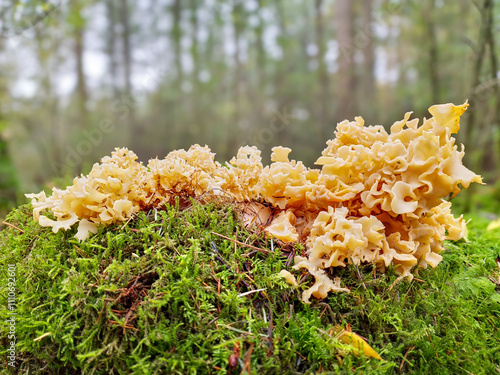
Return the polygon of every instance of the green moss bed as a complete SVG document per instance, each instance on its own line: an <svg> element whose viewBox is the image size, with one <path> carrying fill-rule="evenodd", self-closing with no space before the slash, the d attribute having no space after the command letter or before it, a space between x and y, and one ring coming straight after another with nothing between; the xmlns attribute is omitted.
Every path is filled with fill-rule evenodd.
<svg viewBox="0 0 500 375"><path fill-rule="evenodd" d="M241 225L234 206L218 203L203 205L194 202L186 207L167 207L163 210L140 213L128 223L100 228L98 233L81 244L74 237L75 231L54 233L32 221L30 204L11 211L6 220L10 225L0 232L0 308L2 331L0 353L3 364L0 373L39 374L310 374L320 373L343 374L496 374L500 372L500 310L499 261L500 231L486 231L487 220L476 217L469 225L469 242L446 243L443 260L436 269L420 270L413 281L404 280L393 284L398 276L390 269L384 274L375 271L372 265L333 270L332 274L342 278L342 284L352 289L350 294L331 294L329 298L305 306L298 297L312 280L307 274L299 274L299 287L292 287L277 275L280 269L291 269L294 253L304 253L303 245L285 246ZM327 333L333 325L348 325L358 334L364 337L385 361L355 355L351 346L341 343ZM8 264L15 265L15 367L8 366L9 356Z"/></svg>

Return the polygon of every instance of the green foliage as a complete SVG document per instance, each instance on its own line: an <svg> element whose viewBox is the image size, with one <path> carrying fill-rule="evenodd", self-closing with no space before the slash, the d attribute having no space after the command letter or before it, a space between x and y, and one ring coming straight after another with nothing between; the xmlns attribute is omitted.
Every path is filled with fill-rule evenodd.
<svg viewBox="0 0 500 375"><path fill-rule="evenodd" d="M0 233L1 282L0 301L1 339L6 342L7 294L7 264L16 264L17 313L16 328L18 368L22 373L53 374L83 373L88 374L177 374L212 373L235 374L246 368L253 374L337 373L382 374L399 372L453 374L459 373L490 374L499 370L500 289L489 279L498 280L499 271L495 261L499 247L498 232L483 232L486 221L478 219L472 222L469 242L447 243L443 261L436 269L420 271L413 281L400 281L390 268L386 274L377 273L370 265L333 271L351 290L351 294L333 294L327 300L305 305L297 299L310 278L298 287L291 287L277 275L293 252L304 252L301 247L279 246L255 231L245 229L239 222L236 208L219 204L192 205L187 208L166 207L161 211L142 212L127 224L99 228L99 232L84 243L74 240L74 231L54 233L32 221L30 205L23 206L8 215L7 221L25 232L9 227ZM366 338L385 361L354 356L351 348L326 334L333 325L351 325L353 331ZM214 233L272 251L268 253L237 244ZM6 346L1 346L0 355L6 359ZM237 353L238 360L229 359Z"/></svg>
<svg viewBox="0 0 500 375"><path fill-rule="evenodd" d="M16 193L17 185L16 173L13 165L8 153L6 141L0 136L0 217L3 217L3 213L11 209L14 205ZM0 122L0 132L2 125Z"/></svg>

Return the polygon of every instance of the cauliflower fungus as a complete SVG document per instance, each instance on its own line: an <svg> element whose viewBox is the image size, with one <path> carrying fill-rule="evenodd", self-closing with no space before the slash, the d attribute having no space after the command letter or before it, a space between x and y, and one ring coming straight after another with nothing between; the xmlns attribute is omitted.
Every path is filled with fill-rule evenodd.
<svg viewBox="0 0 500 375"><path fill-rule="evenodd" d="M84 240L97 231L96 225L127 221L136 212L171 203L177 195L197 197L207 194L225 194L246 205L242 215L245 222L260 225L271 235L285 242L301 241L307 245L305 254L296 256L294 269L306 269L316 280L303 294L303 300L308 304L311 297L325 298L330 291L349 291L340 285L340 278L331 279L325 271L332 267L344 267L348 264L373 263L383 269L393 263L401 275L411 278L413 267L436 266L441 260L444 239L458 240L466 235L466 226L462 217L454 218L451 212L451 203L442 199L450 194L456 195L462 185L465 189L473 182L482 183L481 178L462 165L463 149L459 151L452 134L459 130L459 119L468 106L467 102L459 107L452 104L436 105L430 108L431 117L418 126L418 119L409 120L411 112L405 114L404 119L393 124L389 133L381 126L365 126L361 116L350 122L346 120L337 125L334 139L327 141L327 146L316 162L322 169L311 169L288 157L291 148L274 147L270 166L262 166L260 151L255 147L242 147L235 158L225 165L216 162L210 148L194 145L188 150L175 150L162 159L150 160L146 169L131 150L117 148L110 157L104 157L100 164L95 163L88 176L77 178L64 190L54 188L52 196L47 197L44 192L26 195L32 199L34 219L42 226L50 226L55 233L60 229L67 230L78 223L77 239ZM297 281L287 270L280 273L293 284Z"/></svg>

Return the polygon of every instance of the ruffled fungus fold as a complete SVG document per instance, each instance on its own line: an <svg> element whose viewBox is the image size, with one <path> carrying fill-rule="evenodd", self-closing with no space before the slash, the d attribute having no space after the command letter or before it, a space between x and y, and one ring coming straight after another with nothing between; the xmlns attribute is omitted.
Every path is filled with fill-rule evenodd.
<svg viewBox="0 0 500 375"><path fill-rule="evenodd" d="M467 102L460 106L445 104L432 106L429 110L433 117L424 120L419 127L419 119L410 120L411 112L405 114L403 120L395 122L388 133L382 126L366 126L361 116L337 124L334 139L330 140L316 163L321 169L306 168L302 162L288 159L291 149L280 146L273 148L270 165L263 167L259 149L245 145L225 166L218 163L207 146L194 145L188 150L173 150L163 160L151 159L146 167L136 161L137 157L131 150L117 148L112 154L94 165L89 175L74 179L73 184L64 190L54 188L50 198L44 192L25 195L32 199L33 217L42 226L52 227L52 231L67 230L78 222L77 238L82 241L97 230L97 225L124 222L140 210L160 208L177 196L190 197L224 194L243 204L243 218L246 224L263 226L267 233L284 242L302 241L306 246L305 254L295 256L295 270L305 269L315 278L314 284L303 293L302 299L308 304L311 297L324 298L332 291L349 291L340 285L340 279L329 277L326 270L351 264L372 263L382 270L393 264L401 275L411 278L413 267L434 267L440 262L444 239L458 240L466 236L466 226L462 217L456 218L451 214L451 203L443 200L448 194L454 196L474 182L482 183L482 178L463 166L464 149L459 150L452 135L459 130L459 119L468 107ZM280 274L292 283L296 280L287 270Z"/></svg>

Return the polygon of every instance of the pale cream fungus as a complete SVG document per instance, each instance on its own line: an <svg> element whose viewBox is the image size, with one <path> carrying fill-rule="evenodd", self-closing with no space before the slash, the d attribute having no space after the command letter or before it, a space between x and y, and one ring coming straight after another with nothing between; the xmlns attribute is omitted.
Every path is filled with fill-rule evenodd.
<svg viewBox="0 0 500 375"><path fill-rule="evenodd" d="M413 267L435 266L440 262L444 239L458 240L466 235L466 226L462 217L456 218L451 213L451 203L442 199L450 194L455 195L473 182L482 183L481 178L462 165L464 150L459 151L452 134L459 130L459 118L468 107L467 103L460 106L450 104L436 105L430 108L431 117L418 126L418 119L409 120L411 113L406 113L403 120L394 123L388 134L382 126L365 126L361 117L339 123L333 138L316 162L322 169L308 169L301 161L289 160L290 148L274 147L270 165L263 167L258 148L246 146L239 149L237 156L224 166L217 162L209 148L195 145L188 150L171 151L163 160L151 159L146 167L137 162L137 157L132 151L117 148L112 154L94 165L89 175L77 178L64 190L54 188L51 196L47 197L44 192L26 195L32 200L34 218L41 226L51 226L54 232L78 224L77 237L81 242L97 231L97 224L109 224L126 221L135 213L172 203L176 195L199 197L206 194L225 194L238 202L249 203L258 220L246 211L245 220L265 227L267 232L283 242L303 241L306 246L305 256L296 256L294 269L306 269L316 280L303 294L303 300L308 304L311 297L325 298L330 291L349 291L340 285L340 278L331 279L324 270L349 264L372 263L383 269L393 263L400 274L411 278ZM280 274L293 284L297 281L287 270ZM276 213L271 221L269 209L260 203L271 205ZM48 210L52 218L43 215Z"/></svg>

